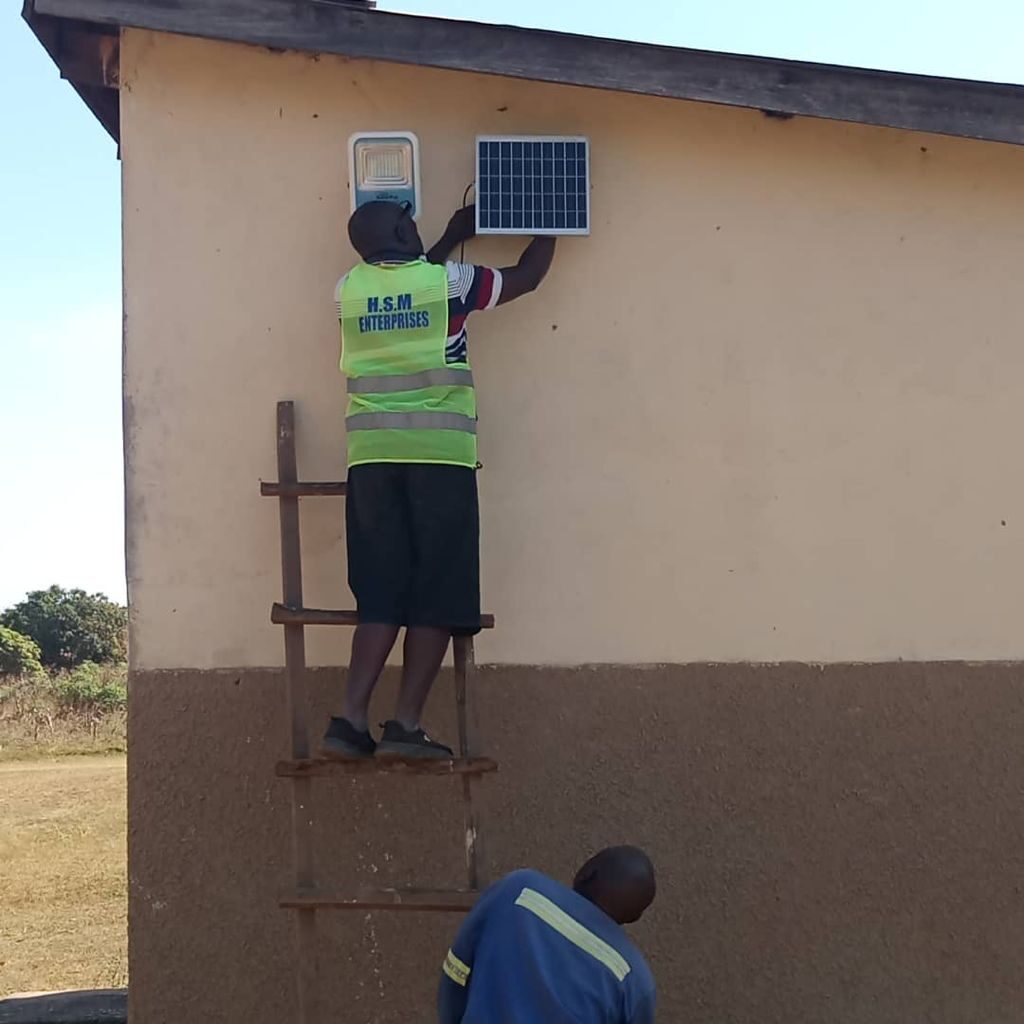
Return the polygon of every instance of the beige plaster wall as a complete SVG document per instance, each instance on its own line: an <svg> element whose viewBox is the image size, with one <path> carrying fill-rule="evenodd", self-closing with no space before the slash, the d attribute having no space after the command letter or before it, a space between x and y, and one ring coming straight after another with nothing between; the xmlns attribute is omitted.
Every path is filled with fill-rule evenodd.
<svg viewBox="0 0 1024 1024"><path fill-rule="evenodd" d="M274 402L297 400L302 475L334 479L343 474L342 394L330 290L353 259L343 232L349 208L345 142L354 129L411 128L422 142L425 236L435 236L472 177L476 132L584 132L593 139L593 237L562 242L551 278L539 295L476 319L470 336L482 403L485 602L501 626L478 645L482 661L561 664L765 660L1014 659L1024 654L1017 612L1024 597L1024 478L1019 470L1024 364L1018 279L1024 248L1024 150L811 120L774 121L754 112L325 57L317 58L127 31L122 48L129 570L135 668L279 665L281 634L267 622L269 605L280 594L276 506L258 495L258 478L274 479ZM326 500L304 506L307 603L345 606L342 504ZM311 635L311 662L340 663L348 652L346 630ZM478 263L514 260L514 242L472 242L467 256Z"/></svg>

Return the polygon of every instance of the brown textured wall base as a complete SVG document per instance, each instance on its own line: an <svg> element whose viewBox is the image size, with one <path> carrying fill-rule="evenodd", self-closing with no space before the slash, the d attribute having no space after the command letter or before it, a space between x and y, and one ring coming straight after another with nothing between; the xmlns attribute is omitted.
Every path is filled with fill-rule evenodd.
<svg viewBox="0 0 1024 1024"><path fill-rule="evenodd" d="M660 868L660 899L634 933L659 978L662 1021L695 1024L1019 1024L1024 1003L1024 669L1019 664L887 664L483 669L478 677L483 733L502 770L485 780L487 852L496 874L525 864L565 877L581 858L605 843L631 841L648 847ZM131 682L129 778L131 1011L133 1024L209 1021L272 1024L295 1020L292 915L276 908L276 894L290 879L287 781L274 778L274 763L287 752L283 672L134 672ZM459 786L450 779L317 779L318 869L325 883L453 885L463 882ZM320 969L330 1020L345 1024L429 1023L438 966L456 921L447 915L323 914ZM309 673L317 727L323 727L341 671ZM453 736L450 680L445 678L432 699L431 722L442 736Z"/></svg>

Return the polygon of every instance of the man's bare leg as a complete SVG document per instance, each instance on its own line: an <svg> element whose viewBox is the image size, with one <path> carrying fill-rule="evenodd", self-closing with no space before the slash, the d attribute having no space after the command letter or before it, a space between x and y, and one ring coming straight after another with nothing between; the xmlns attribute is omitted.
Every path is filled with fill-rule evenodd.
<svg viewBox="0 0 1024 1024"><path fill-rule="evenodd" d="M394 718L404 729L411 731L418 728L425 704L431 688L437 677L450 641L451 633L449 629L421 626L407 628L405 637L402 681Z"/></svg>
<svg viewBox="0 0 1024 1024"><path fill-rule="evenodd" d="M370 700L384 666L398 636L399 627L390 624L364 623L357 627L353 637L350 664L344 702L344 716L356 730L366 731L368 727L368 715Z"/></svg>

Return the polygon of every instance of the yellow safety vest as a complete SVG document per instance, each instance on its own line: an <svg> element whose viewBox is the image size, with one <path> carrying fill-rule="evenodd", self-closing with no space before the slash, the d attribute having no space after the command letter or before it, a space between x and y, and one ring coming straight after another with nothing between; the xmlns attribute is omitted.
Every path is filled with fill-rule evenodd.
<svg viewBox="0 0 1024 1024"><path fill-rule="evenodd" d="M346 422L348 437L348 466L384 462L448 464L475 468L477 464L477 413L472 374L468 362L447 363L445 353L448 331L447 269L421 259L392 267L361 263L340 282L338 297L342 314L342 340L341 371L347 376L348 400Z"/></svg>

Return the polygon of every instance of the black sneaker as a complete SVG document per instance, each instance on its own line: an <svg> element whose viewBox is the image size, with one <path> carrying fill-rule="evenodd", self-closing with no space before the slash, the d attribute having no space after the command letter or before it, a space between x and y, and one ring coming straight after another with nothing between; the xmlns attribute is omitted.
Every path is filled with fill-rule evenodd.
<svg viewBox="0 0 1024 1024"><path fill-rule="evenodd" d="M453 751L446 746L431 739L422 728L407 730L397 721L392 720L382 724L383 733L376 750L376 756L380 758L401 759L425 759L448 760L454 757Z"/></svg>
<svg viewBox="0 0 1024 1024"><path fill-rule="evenodd" d="M373 757L377 746L369 731L358 731L346 718L332 717L327 731L321 745L321 756L328 759L349 761Z"/></svg>

